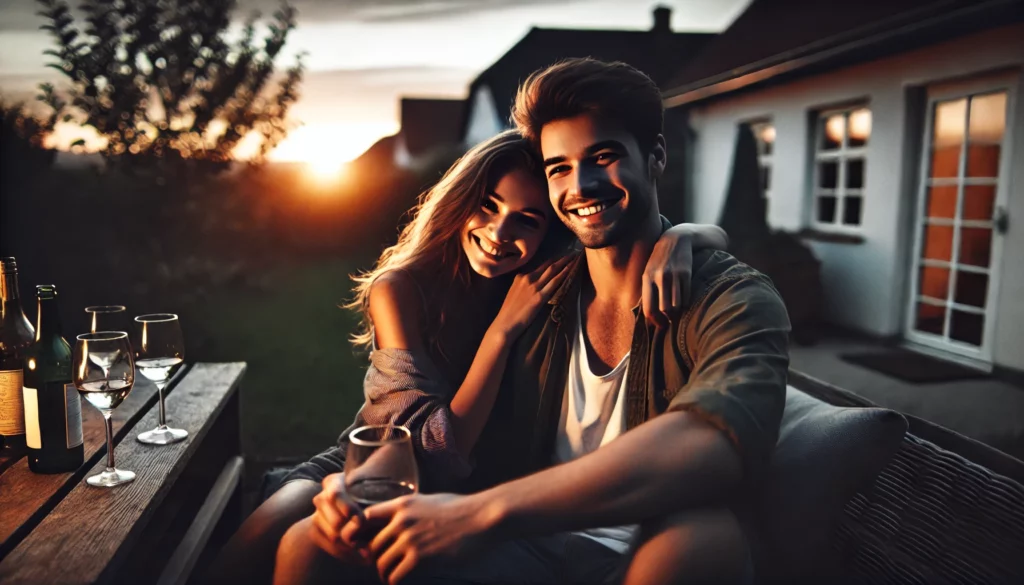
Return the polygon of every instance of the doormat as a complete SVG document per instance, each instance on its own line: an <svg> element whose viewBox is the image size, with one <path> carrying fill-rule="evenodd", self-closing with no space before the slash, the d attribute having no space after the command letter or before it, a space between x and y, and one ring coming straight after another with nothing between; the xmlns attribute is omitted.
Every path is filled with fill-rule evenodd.
<svg viewBox="0 0 1024 585"><path fill-rule="evenodd" d="M929 383L989 377L988 373L952 362L901 348L889 348L887 349L840 355L843 360L881 373L913 383Z"/></svg>

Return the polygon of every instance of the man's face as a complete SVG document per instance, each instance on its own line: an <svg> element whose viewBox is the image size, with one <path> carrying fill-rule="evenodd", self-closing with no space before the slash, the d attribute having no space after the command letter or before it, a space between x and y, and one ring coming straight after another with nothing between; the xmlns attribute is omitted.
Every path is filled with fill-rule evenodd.
<svg viewBox="0 0 1024 585"><path fill-rule="evenodd" d="M616 124L588 114L544 124L540 134L540 142L551 204L559 218L580 240L586 248L602 248L616 244L643 224L656 199L655 182L664 167L664 146L660 137L649 156L642 153L633 135Z"/></svg>

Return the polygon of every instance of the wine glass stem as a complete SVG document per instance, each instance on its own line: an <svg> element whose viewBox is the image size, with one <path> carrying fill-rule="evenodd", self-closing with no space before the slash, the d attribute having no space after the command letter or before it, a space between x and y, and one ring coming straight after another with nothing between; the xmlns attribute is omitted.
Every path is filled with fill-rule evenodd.
<svg viewBox="0 0 1024 585"><path fill-rule="evenodd" d="M105 421L107 452L107 467L106 471L113 471L115 467L113 437L111 411L103 412L103 416Z"/></svg>
<svg viewBox="0 0 1024 585"><path fill-rule="evenodd" d="M165 383L157 383L159 403L159 427L164 428L166 425L166 419L164 399L164 389Z"/></svg>

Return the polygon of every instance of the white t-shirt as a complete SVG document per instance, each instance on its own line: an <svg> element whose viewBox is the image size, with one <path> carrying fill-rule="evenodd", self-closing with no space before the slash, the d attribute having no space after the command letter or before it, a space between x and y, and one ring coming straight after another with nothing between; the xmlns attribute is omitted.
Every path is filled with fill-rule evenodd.
<svg viewBox="0 0 1024 585"><path fill-rule="evenodd" d="M572 348L566 386L553 458L556 464L568 462L591 452L619 436L626 428L625 404L626 400L626 383L629 360L628 352L611 371L601 377L592 373L588 360L582 315L579 300L577 306L577 329ZM626 553L637 526L620 526L591 529L578 532L620 553Z"/></svg>

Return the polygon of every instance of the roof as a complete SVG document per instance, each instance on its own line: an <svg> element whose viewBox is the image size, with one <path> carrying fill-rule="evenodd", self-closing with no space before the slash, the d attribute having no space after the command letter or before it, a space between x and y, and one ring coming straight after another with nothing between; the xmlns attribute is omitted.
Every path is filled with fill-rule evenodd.
<svg viewBox="0 0 1024 585"><path fill-rule="evenodd" d="M458 143L461 139L461 131L466 100L453 99L413 98L403 97L400 104L401 131L406 149L413 155L422 154L439 145Z"/></svg>
<svg viewBox="0 0 1024 585"><path fill-rule="evenodd" d="M663 87L667 106L680 105L767 81L781 74L791 75L797 70L807 73L868 60L947 39L956 35L1021 20L1024 4L1021 0L869 0L837 2L814 0L754 0L729 28L710 42L697 58L682 66Z"/></svg>
<svg viewBox="0 0 1024 585"><path fill-rule="evenodd" d="M472 97L480 86L488 86L500 112L509 112L519 86L531 73L563 59L577 57L591 57L607 61L623 61L646 73L657 83L664 82L681 62L696 54L715 35L711 33L675 33L657 29L648 31L620 31L532 28L521 40L473 81L468 93ZM473 108L471 100L468 108Z"/></svg>

